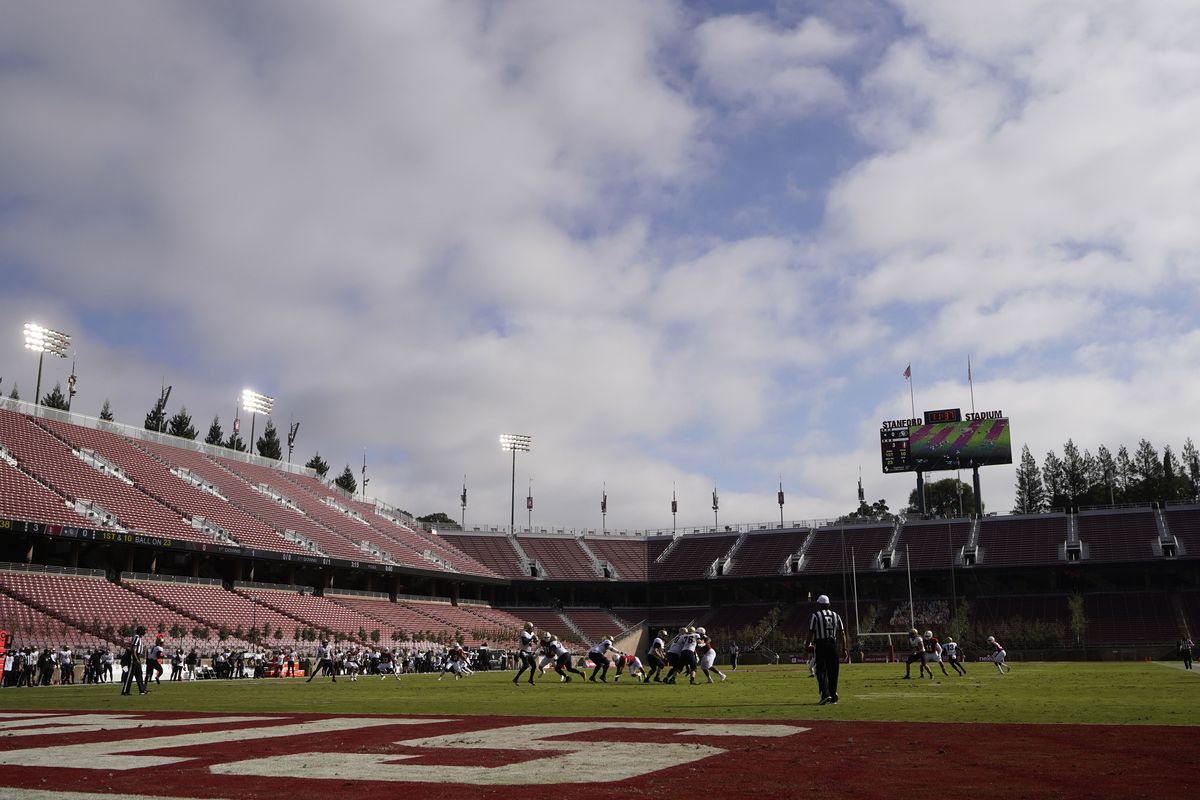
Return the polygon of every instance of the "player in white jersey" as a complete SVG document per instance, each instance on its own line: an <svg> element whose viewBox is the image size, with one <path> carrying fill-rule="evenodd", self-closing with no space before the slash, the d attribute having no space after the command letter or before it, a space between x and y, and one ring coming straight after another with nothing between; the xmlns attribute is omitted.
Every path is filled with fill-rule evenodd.
<svg viewBox="0 0 1200 800"><path fill-rule="evenodd" d="M924 677L928 671L929 679L933 679L932 670L927 668L927 658L924 641L916 629L912 628L909 633L909 654L906 661L906 672L903 679L911 679L910 671L912 663L920 663L919 677Z"/></svg>
<svg viewBox="0 0 1200 800"><path fill-rule="evenodd" d="M683 640L687 633L686 627L681 627L676 635L669 644L666 651L666 657L670 668L666 676L664 677L663 682L668 684L675 683L676 676L682 668L683 659L681 654Z"/></svg>
<svg viewBox="0 0 1200 800"><path fill-rule="evenodd" d="M961 676L965 676L966 672L965 667L960 663L959 646L951 637L947 637L945 642L942 646L945 659L955 670Z"/></svg>
<svg viewBox="0 0 1200 800"><path fill-rule="evenodd" d="M700 666L704 673L708 684L713 682L710 672L718 675L721 681L726 681L726 675L714 666L717 654L715 646L703 627L699 627L695 630L699 637L697 649Z"/></svg>
<svg viewBox="0 0 1200 800"><path fill-rule="evenodd" d="M646 662L649 666L649 670L643 683L648 683L651 679L655 682L661 682L661 670L668 665L665 640L667 635L666 630L660 630L651 643L648 649Z"/></svg>
<svg viewBox="0 0 1200 800"><path fill-rule="evenodd" d="M625 655L614 647L612 637L608 636L589 649L588 657L593 663L593 670L589 679L591 683L596 681L597 672L599 672L601 681L606 683L609 666L608 655L610 651L619 658Z"/></svg>
<svg viewBox="0 0 1200 800"><path fill-rule="evenodd" d="M537 642L533 623L526 622L523 629L519 635L518 653L517 654L519 669L512 681L515 685L519 685L519 681L523 673L528 669L529 675L528 681L530 685L534 685L534 675L537 664Z"/></svg>
<svg viewBox="0 0 1200 800"><path fill-rule="evenodd" d="M552 637L550 642L549 649L555 660L555 670L560 676L560 682L571 682L571 677L565 673L570 672L575 674L582 678L587 678L586 674L572 665L571 655L564 645L556 637Z"/></svg>
<svg viewBox="0 0 1200 800"><path fill-rule="evenodd" d="M998 672L1004 674L1011 671L1011 667L1006 662L1006 651L1003 646L996 640L994 636L989 636L987 640L992 649L990 660L994 663Z"/></svg>

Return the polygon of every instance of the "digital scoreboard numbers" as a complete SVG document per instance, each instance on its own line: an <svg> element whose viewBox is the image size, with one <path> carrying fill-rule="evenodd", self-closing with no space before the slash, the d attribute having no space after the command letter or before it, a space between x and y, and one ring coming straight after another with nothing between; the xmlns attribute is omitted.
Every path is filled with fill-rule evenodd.
<svg viewBox="0 0 1200 800"><path fill-rule="evenodd" d="M880 430L882 465L882 469L885 474L911 471L912 467L909 462L909 432L907 427L884 429Z"/></svg>
<svg viewBox="0 0 1200 800"><path fill-rule="evenodd" d="M961 409L957 408L951 409L942 409L923 412L924 420L925 424L929 424L958 422L962 422L962 414Z"/></svg>

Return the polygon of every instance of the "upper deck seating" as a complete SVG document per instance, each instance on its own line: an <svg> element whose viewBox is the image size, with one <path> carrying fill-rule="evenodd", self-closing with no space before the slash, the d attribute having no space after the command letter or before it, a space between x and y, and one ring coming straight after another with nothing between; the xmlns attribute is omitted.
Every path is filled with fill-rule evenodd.
<svg viewBox="0 0 1200 800"><path fill-rule="evenodd" d="M593 568L590 558L574 538L556 537L519 536L518 541L528 556L540 562L545 570L547 578L570 580L595 580L599 577Z"/></svg>
<svg viewBox="0 0 1200 800"><path fill-rule="evenodd" d="M959 556L970 535L972 524L969 520L945 520L937 522L930 521L904 525L897 545L897 553L908 558L908 567L913 570L946 569L957 563L961 564Z"/></svg>
<svg viewBox="0 0 1200 800"><path fill-rule="evenodd" d="M632 540L613 537L594 537L585 537L586 544L599 559L607 561L620 579L627 581L646 581L649 575L649 566L647 545L644 540L636 539Z"/></svg>
<svg viewBox="0 0 1200 800"><path fill-rule="evenodd" d="M1082 512L1075 517L1080 541L1087 547L1086 557L1088 561L1127 561L1148 560L1156 557L1154 545L1160 540L1153 510L1148 509L1128 511Z"/></svg>
<svg viewBox="0 0 1200 800"><path fill-rule="evenodd" d="M446 533L441 536L449 543L486 567L493 572L502 576L512 578L530 578L524 569L519 555L507 534L474 534Z"/></svg>
<svg viewBox="0 0 1200 800"><path fill-rule="evenodd" d="M1060 556L1067 538L1067 521L1065 515L1057 514L1035 516L986 517L980 521L978 564L990 567L1053 564L1063 560Z"/></svg>
<svg viewBox="0 0 1200 800"><path fill-rule="evenodd" d="M716 536L702 535L686 535L679 538L675 546L662 560L651 565L651 575L656 580L680 580L704 578L716 560L728 553L739 537L735 534L721 534Z"/></svg>
<svg viewBox="0 0 1200 800"><path fill-rule="evenodd" d="M184 522L179 515L111 474L103 473L76 457L70 447L23 415L0 409L0 441L23 467L45 484L53 487L64 496L75 501L91 501L100 505L112 518L95 520L93 526L119 527L165 538L211 543L213 539Z"/></svg>
<svg viewBox="0 0 1200 800"><path fill-rule="evenodd" d="M75 527L84 527L89 524L88 520L71 509L64 500L3 460L0 460L0 516L22 520Z"/></svg>
<svg viewBox="0 0 1200 800"><path fill-rule="evenodd" d="M809 534L809 529L797 530L774 531L748 534L746 539L733 557L730 565L725 574L738 577L749 576L771 576L783 573L789 556L798 552Z"/></svg>
<svg viewBox="0 0 1200 800"><path fill-rule="evenodd" d="M848 525L844 526L819 528L813 531L813 538L807 548L802 572L808 574L833 574L852 570L865 571L878 568L878 554L887 544L893 532L893 525L872 525L860 526Z"/></svg>
<svg viewBox="0 0 1200 800"><path fill-rule="evenodd" d="M143 490L176 512L189 518L200 517L219 526L240 545L279 552L306 553L304 549L286 540L270 527L237 509L222 499L191 484L171 472L168 465L117 434L45 419L38 422L75 446L93 450L118 467Z"/></svg>

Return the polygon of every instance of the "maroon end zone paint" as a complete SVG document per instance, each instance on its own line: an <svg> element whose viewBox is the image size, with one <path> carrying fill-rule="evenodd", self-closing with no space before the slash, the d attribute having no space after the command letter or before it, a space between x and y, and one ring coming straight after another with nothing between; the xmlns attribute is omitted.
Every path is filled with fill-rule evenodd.
<svg viewBox="0 0 1200 800"><path fill-rule="evenodd" d="M952 723L679 721L667 724L643 720L570 720L506 717L442 718L260 713L213 715L166 713L0 712L0 796L19 796L22 789L132 796L259 799L367 792L367 796L426 796L447 791L479 797L511 798L514 791L577 791L591 787L614 790L616 796L661 798L681 786L711 797L802 797L833 792L842 797L879 798L934 795L979 798L1104 798L1185 796L1200 788L1200 750L1194 744L1197 728L1144 726L963 724ZM553 785L593 770L633 771L634 776L600 783ZM458 775L469 778L460 782L429 783ZM511 783L480 785L491 775ZM421 775L420 783L402 781L403 775Z"/></svg>

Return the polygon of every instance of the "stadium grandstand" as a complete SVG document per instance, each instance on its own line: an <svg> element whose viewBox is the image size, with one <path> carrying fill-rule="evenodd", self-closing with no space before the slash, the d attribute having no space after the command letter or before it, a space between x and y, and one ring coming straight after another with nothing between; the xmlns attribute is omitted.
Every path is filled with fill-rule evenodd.
<svg viewBox="0 0 1200 800"><path fill-rule="evenodd" d="M450 642L507 648L526 619L577 647L639 629L706 624L721 648L735 641L745 650L797 648L813 596L831 593L855 635L906 630L911 625L958 631L966 643L996 632L1016 657L1125 658L1166 655L1177 638L1200 631L1200 505L1189 504L1096 509L1038 514L849 523L827 520L660 531L531 530L428 528L388 503L350 495L306 469L110 422L0 398L0 626L22 644L84 647L116 642L137 623L182 647L308 648L319 638L424 647Z"/></svg>

